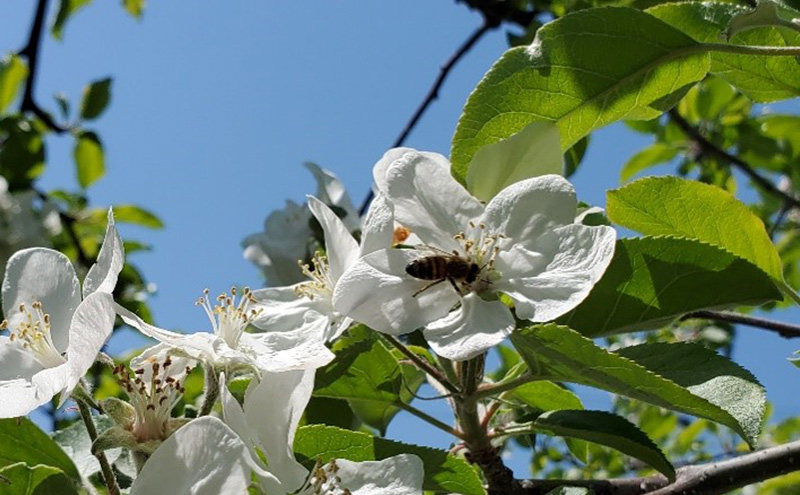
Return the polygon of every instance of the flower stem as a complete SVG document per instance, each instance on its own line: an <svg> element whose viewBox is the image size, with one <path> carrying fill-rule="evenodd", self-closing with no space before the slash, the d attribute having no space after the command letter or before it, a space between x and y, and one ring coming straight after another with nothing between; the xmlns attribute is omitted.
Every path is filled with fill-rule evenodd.
<svg viewBox="0 0 800 495"><path fill-rule="evenodd" d="M462 440L466 439L463 434L452 427L439 420L416 408L408 404L398 401L394 405L399 408L414 415L419 418L428 423Z"/></svg>
<svg viewBox="0 0 800 495"><path fill-rule="evenodd" d="M198 415L200 417L210 414L219 396L219 390L220 384L214 367L210 365L205 365L205 396Z"/></svg>
<svg viewBox="0 0 800 495"><path fill-rule="evenodd" d="M426 360L418 355L406 346L398 339L391 335L381 334L387 341L417 366L421 370L431 376L445 387L450 393L455 394L461 393L458 389L448 378L443 375L441 371L433 366Z"/></svg>
<svg viewBox="0 0 800 495"><path fill-rule="evenodd" d="M119 487L111 466L104 452L96 452L95 456L98 460L109 495L120 495ZM93 443L98 437L98 432L94 423L89 405L79 398L76 402L90 438Z"/></svg>
<svg viewBox="0 0 800 495"><path fill-rule="evenodd" d="M540 380L542 378L534 376L530 373L526 373L509 381L492 384L488 384L485 386L479 387L474 394L475 399L482 399L499 395L532 381Z"/></svg>

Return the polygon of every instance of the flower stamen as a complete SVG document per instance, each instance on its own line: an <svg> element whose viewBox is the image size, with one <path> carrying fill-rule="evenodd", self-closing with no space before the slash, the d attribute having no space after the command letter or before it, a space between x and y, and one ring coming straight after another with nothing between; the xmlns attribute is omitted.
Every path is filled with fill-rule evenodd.
<svg viewBox="0 0 800 495"><path fill-rule="evenodd" d="M51 368L63 364L66 360L57 349L52 339L50 316L44 312L41 302L35 300L31 305L31 312L25 304L21 304L18 309L25 317L17 324L16 328L11 328L8 320L3 320L0 324L0 330L9 330L11 342L18 342L21 347L29 352L39 364L46 368Z"/></svg>

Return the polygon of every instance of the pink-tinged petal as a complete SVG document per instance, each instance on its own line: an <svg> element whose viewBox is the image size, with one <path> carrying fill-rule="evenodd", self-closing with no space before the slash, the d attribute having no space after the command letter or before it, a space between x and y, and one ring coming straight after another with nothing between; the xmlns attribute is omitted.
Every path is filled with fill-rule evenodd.
<svg viewBox="0 0 800 495"><path fill-rule="evenodd" d="M483 207L480 202L468 193L437 160L431 159L430 155L409 151L391 164L386 173L387 189L385 193L394 206L396 220L415 234L425 243L445 250L449 252L460 247L459 243L453 239L454 235L466 230L470 220L479 217L483 212Z"/></svg>
<svg viewBox="0 0 800 495"><path fill-rule="evenodd" d="M124 246L116 228L112 209L108 210L108 222L104 240L98 255L96 263L91 267L84 281L83 292L84 297L96 291L108 293L112 293L118 280L118 276L124 265Z"/></svg>
<svg viewBox="0 0 800 495"><path fill-rule="evenodd" d="M577 207L577 202L573 186L563 177L556 175L546 175L518 182L500 191L488 204L482 220L490 233L501 234L509 238L511 243L535 242L538 237L555 228L573 223Z"/></svg>
<svg viewBox="0 0 800 495"><path fill-rule="evenodd" d="M250 479L251 470L248 464L246 447L240 438L227 426L217 418L207 416L192 421L169 437L153 454L145 464L131 488L130 495L168 494L173 495L246 495Z"/></svg>
<svg viewBox="0 0 800 495"><path fill-rule="evenodd" d="M502 273L502 279L494 283L494 289L506 293L514 300L516 317L536 322L551 321L573 309L586 298L594 285L602 276L613 257L616 235L613 228L605 226L592 227L574 224L559 228L540 238L538 242L531 243L528 248L521 246L516 253L510 252L495 264ZM541 251L538 256L528 253L527 258L537 259L537 269L529 271L515 271L512 267L525 263L519 261L522 254L533 249ZM515 259L507 259L510 253L520 255Z"/></svg>
<svg viewBox="0 0 800 495"><path fill-rule="evenodd" d="M516 324L509 308L499 301L486 301L482 299L476 293L471 293L462 298L462 306L445 317L428 325L424 331L426 339L436 354L455 361L462 361L477 356L503 341L513 330Z"/></svg>
<svg viewBox="0 0 800 495"><path fill-rule="evenodd" d="M362 256L378 250L388 248L392 246L394 231L394 210L392 205L381 191L379 192L372 201L366 216L361 237L361 242L360 253Z"/></svg>
<svg viewBox="0 0 800 495"><path fill-rule="evenodd" d="M310 398L313 388L315 370L278 373L264 373L256 385L251 385L246 394L244 408L247 426L257 435L259 447L264 451L268 464L267 470L280 480L284 490L292 492L299 488L306 479L308 472L295 458L292 447L295 433L302 415Z"/></svg>
<svg viewBox="0 0 800 495"><path fill-rule="evenodd" d="M218 358L217 349L219 338L212 334L201 332L190 334L184 334L173 332L156 327L145 322L136 315L120 305L115 303L114 308L116 312L126 324L138 330L145 335L171 346L184 355L205 362L214 361Z"/></svg>
<svg viewBox="0 0 800 495"><path fill-rule="evenodd" d="M330 208L313 196L308 196L308 205L312 213L320 223L324 232L325 238L326 255L328 260L331 279L335 283L344 272L359 256L359 248L358 244L342 221Z"/></svg>
<svg viewBox="0 0 800 495"><path fill-rule="evenodd" d="M240 351L249 352L255 364L260 370L270 372L278 372L311 369L316 369L327 364L334 358L334 354L325 346L327 330L329 326L328 317L311 312L298 328L288 331L270 332L255 334L242 334L240 342Z"/></svg>
<svg viewBox="0 0 800 495"><path fill-rule="evenodd" d="M340 484L341 488L347 488L352 495L423 495L422 486L424 478L424 467L420 458L412 454L401 454L378 461L371 461L357 462L341 459L335 461L338 468L337 474L341 480Z"/></svg>
<svg viewBox="0 0 800 495"><path fill-rule="evenodd" d="M410 332L446 315L458 301L459 297L452 286L445 281L432 285L432 281L417 279L406 274L405 269L411 261L419 257L419 253L415 250L385 249L370 254L358 260L339 281L334 292L333 301L335 309L340 313L381 332L392 334L401 334Z"/></svg>
<svg viewBox="0 0 800 495"><path fill-rule="evenodd" d="M16 252L8 261L2 288L3 310L11 328L16 328L25 316L18 309L23 303L30 311L32 302L37 301L42 303L43 311L50 315L51 327L51 335L56 349L62 352L66 350L69 338L69 329L72 316L81 301L81 289L71 261L60 252L45 248L31 248Z"/></svg>
<svg viewBox="0 0 800 495"><path fill-rule="evenodd" d="M89 295L78 307L73 316L70 329L70 337L66 355L68 367L68 379L61 399L62 403L68 398L72 391L96 360L98 354L113 331L115 317L114 302L110 293L96 292Z"/></svg>

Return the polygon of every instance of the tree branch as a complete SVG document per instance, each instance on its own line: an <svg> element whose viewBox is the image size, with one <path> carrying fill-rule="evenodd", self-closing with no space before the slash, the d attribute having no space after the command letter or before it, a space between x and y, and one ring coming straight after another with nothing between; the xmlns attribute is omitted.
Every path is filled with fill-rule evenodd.
<svg viewBox="0 0 800 495"><path fill-rule="evenodd" d="M774 332L785 338L800 338L800 326L772 320L766 319L729 311L697 311L684 315L681 320L693 318L698 318L722 321L756 327Z"/></svg>
<svg viewBox="0 0 800 495"><path fill-rule="evenodd" d="M109 495L120 495L120 490L112 468L103 451L94 454L100 464L101 470ZM80 399L77 399L76 402L78 406L81 417L86 427L89 437L93 443L98 437L98 432L95 425L88 405Z"/></svg>
<svg viewBox="0 0 800 495"><path fill-rule="evenodd" d="M41 120L48 128L57 133L64 133L69 131L69 128L56 123L52 116L41 108L35 101L33 96L38 70L38 58L42 34L44 30L44 20L47 10L48 0L39 0L37 4L36 10L26 45L18 52L18 55L26 58L29 72L26 81L23 94L20 112L30 112Z"/></svg>
<svg viewBox="0 0 800 495"><path fill-rule="evenodd" d="M786 204L800 208L800 200L780 190L777 186L754 170L752 166L740 158L729 153L703 136L698 129L688 122L677 110L673 108L667 113L672 120L687 136L691 140L699 146L704 154L715 156L727 162L732 166L736 168L749 177L753 183L765 192L774 196L782 200Z"/></svg>
<svg viewBox="0 0 800 495"><path fill-rule="evenodd" d="M475 45L485 34L499 25L486 20L483 24L472 33L456 50L441 67L438 75L425 97L403 129L393 144L392 148L401 147L405 141L433 101L438 99L440 89L448 76L454 67ZM374 196L374 193L371 188L368 194L361 206L359 213L363 216Z"/></svg>
<svg viewBox="0 0 800 495"><path fill-rule="evenodd" d="M790 443L758 451L725 461L684 467L677 470L676 481L670 484L661 474L649 477L603 480L525 480L521 482L521 490L513 495L544 495L556 488L572 486L590 488L598 495L722 495L741 487L800 470L800 440Z"/></svg>
<svg viewBox="0 0 800 495"><path fill-rule="evenodd" d="M479 11L485 19L495 22L499 25L502 22L507 22L518 25L519 27L526 28L534 21L541 11L535 8L531 9L524 9L519 7L517 2L506 0L456 0L456 3L463 3L473 10Z"/></svg>
<svg viewBox="0 0 800 495"><path fill-rule="evenodd" d="M388 334L382 334L383 338L404 355L415 365L421 370L432 377L446 388L450 393L456 395L462 392L444 376L441 371L436 368L426 360L415 353L403 344L400 340L393 336Z"/></svg>

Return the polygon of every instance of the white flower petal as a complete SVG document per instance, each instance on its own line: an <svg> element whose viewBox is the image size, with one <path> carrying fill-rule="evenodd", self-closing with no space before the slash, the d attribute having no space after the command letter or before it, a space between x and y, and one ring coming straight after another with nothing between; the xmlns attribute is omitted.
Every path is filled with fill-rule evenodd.
<svg viewBox="0 0 800 495"><path fill-rule="evenodd" d="M233 431L217 418L207 416L192 421L177 431L159 447L145 464L131 488L130 495L168 494L173 495L217 495L222 494L245 495L250 481L250 469L247 463L247 454L245 445Z"/></svg>
<svg viewBox="0 0 800 495"><path fill-rule="evenodd" d="M386 195L394 205L396 221L407 227L425 243L435 246L449 252L460 247L459 243L453 239L454 235L465 230L470 220L483 214L483 207L479 201L472 196L438 162L445 159L432 159L430 153L422 154L412 150L393 162L386 172Z"/></svg>
<svg viewBox="0 0 800 495"><path fill-rule="evenodd" d="M490 232L504 235L516 242L535 242L536 238L555 228L573 223L577 207L577 202L573 186L563 177L556 175L546 175L518 182L500 191L488 204L482 220Z"/></svg>
<svg viewBox="0 0 800 495"><path fill-rule="evenodd" d="M391 247L393 239L394 229L394 213L393 206L382 192L378 192L374 199L373 199L367 212L361 237L361 242L360 253L362 256L381 249Z"/></svg>
<svg viewBox="0 0 800 495"><path fill-rule="evenodd" d="M428 325L423 332L427 341L436 354L451 360L460 361L472 358L484 352L503 341L514 329L515 322L509 308L499 301L486 301L482 299L476 293L471 293L462 298L462 305L447 316Z"/></svg>
<svg viewBox="0 0 800 495"><path fill-rule="evenodd" d="M145 322L136 315L120 305L115 303L114 308L116 312L126 324L138 330L145 335L171 346L185 355L203 361L215 361L218 357L216 342L222 340L211 334L202 332L190 334L184 334L173 332L156 327Z"/></svg>
<svg viewBox="0 0 800 495"><path fill-rule="evenodd" d="M328 317L311 311L306 320L297 328L290 331L271 332L252 334L246 333L241 336L240 348L252 350L252 358L256 366L263 371L272 372L279 372L297 370L316 369L327 364L334 358L334 354L325 346L327 330L329 326Z"/></svg>
<svg viewBox="0 0 800 495"><path fill-rule="evenodd" d="M264 373L260 382L250 388L246 394L244 408L247 424L257 434L259 446L267 457L268 471L277 477L286 491L291 492L300 487L307 477L308 471L295 459L292 447L295 433L304 410L309 401L313 388L315 370L308 371L293 371L282 373Z"/></svg>
<svg viewBox="0 0 800 495"><path fill-rule="evenodd" d="M23 317L19 310L19 305L24 304L29 308L34 301L41 302L45 313L50 314L51 326L51 335L56 348L60 351L66 350L69 337L69 327L72 316L81 301L80 285L70 260L60 252L45 248L32 248L19 251L10 258L6 270L2 290L3 310L11 328L18 326Z"/></svg>
<svg viewBox="0 0 800 495"><path fill-rule="evenodd" d="M124 246L116 228L112 209L110 208L108 212L108 222L104 240L98 255L96 263L90 268L84 280L83 293L84 297L96 291L112 293L118 280L118 276L124 265Z"/></svg>
<svg viewBox="0 0 800 495"><path fill-rule="evenodd" d="M96 360L98 354L113 331L115 317L114 302L111 294L103 292L96 292L88 295L75 311L71 321L69 342L66 355L68 368L67 382L61 397L61 405L68 398L72 391Z"/></svg>
<svg viewBox="0 0 800 495"><path fill-rule="evenodd" d="M317 182L317 192L314 196L320 199L323 203L341 208L346 215L341 219L349 230L354 230L358 228L360 223L359 215L352 203L351 199L344 186L335 174L330 171L321 168L317 165L307 161L304 165L309 169Z"/></svg>
<svg viewBox="0 0 800 495"><path fill-rule="evenodd" d="M37 362L33 357L31 353L24 349L18 342L12 342L8 336L0 336L0 382L9 380L22 379L29 380L36 373L42 369L42 365ZM1 400L0 404L4 404Z"/></svg>
<svg viewBox="0 0 800 495"><path fill-rule="evenodd" d="M320 223L324 232L325 238L326 255L328 260L331 279L335 283L344 272L359 256L359 248L358 244L342 221L327 205L312 196L308 196L308 206L312 213Z"/></svg>
<svg viewBox="0 0 800 495"><path fill-rule="evenodd" d="M447 158L437 153L430 152L418 151L412 148L402 147L398 147L386 151L379 161L373 167L373 178L378 192L387 192L386 173L389 167L397 160L401 158L408 153L416 153L424 156L441 167L443 169L449 172L450 168L450 163Z"/></svg>
<svg viewBox="0 0 800 495"><path fill-rule="evenodd" d="M0 419L14 418L27 415L38 407L48 402L52 397L41 396L36 388L30 379L4 379L0 381Z"/></svg>
<svg viewBox="0 0 800 495"><path fill-rule="evenodd" d="M168 368L161 368L160 375L162 380L168 377L182 382L187 373L187 368L192 369L198 364L195 359L189 358L176 351L175 347L171 345L163 343L159 343L146 349L130 360L129 368L133 369L140 368L144 372L139 376L145 383L149 383L153 377L153 363L163 363L169 357L172 363Z"/></svg>
<svg viewBox="0 0 800 495"><path fill-rule="evenodd" d="M494 284L494 288L509 295L515 301L515 311L518 318L539 322L551 321L573 309L586 298L594 285L602 276L613 257L616 235L613 228L605 226L592 227L572 224L557 229L529 244L530 249L540 249L547 263L540 263L537 256L529 254L529 258L536 258L540 270L516 272L505 267L507 260L499 259L496 266L503 272L503 278ZM524 244L515 252L509 251L510 254L520 254L526 251ZM514 263L520 264L519 257Z"/></svg>
<svg viewBox="0 0 800 495"><path fill-rule="evenodd" d="M335 460L338 467L337 475L341 478L341 486L348 489L352 495L422 495L422 486L424 478L424 469L422 461L418 456L411 454L401 454L378 461L371 461L357 462L341 459Z"/></svg>
<svg viewBox="0 0 800 495"><path fill-rule="evenodd" d="M414 259L419 258L419 253L413 250L384 249L372 253L358 260L339 281L334 292L333 300L334 306L338 312L381 332L393 334L407 333L445 316L458 301L459 297L452 286L446 281L431 286L422 290L432 282L414 278L406 274L405 268Z"/></svg>
<svg viewBox="0 0 800 495"><path fill-rule="evenodd" d="M286 287L278 287L254 290L252 294L256 301L254 308L261 313L252 321L252 325L261 330L273 332L290 331L301 325L307 312L313 310L324 313L325 305L316 299L312 300L306 297L298 297L296 290L297 285Z"/></svg>

